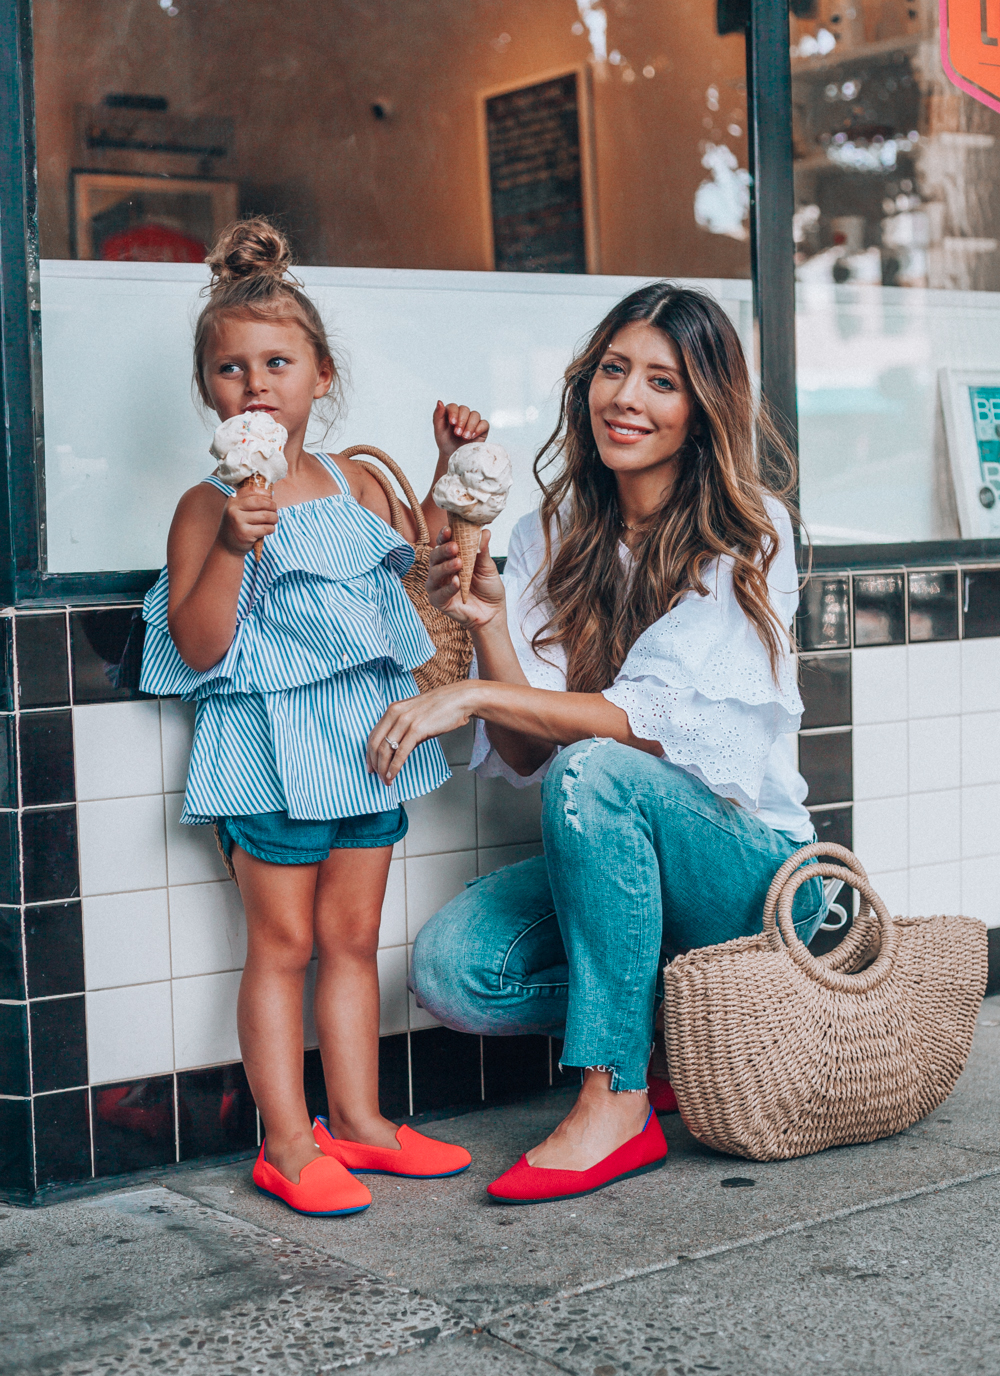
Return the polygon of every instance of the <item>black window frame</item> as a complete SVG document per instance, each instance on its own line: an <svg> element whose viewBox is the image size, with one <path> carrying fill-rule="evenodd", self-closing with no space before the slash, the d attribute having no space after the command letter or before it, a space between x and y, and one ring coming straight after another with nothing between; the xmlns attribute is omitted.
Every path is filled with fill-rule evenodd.
<svg viewBox="0 0 1000 1376"><path fill-rule="evenodd" d="M0 606L79 605L139 599L154 582L158 570L58 573L45 571L45 490L38 251L30 0L0 0L0 303L0 382L4 412L5 476L0 488ZM751 272L762 391L793 449L797 448L795 293L792 230L794 200L791 128L791 79L787 0L716 0L719 33L745 31L751 187ZM814 568L874 568L1000 559L1000 540L952 541L815 547L808 556Z"/></svg>

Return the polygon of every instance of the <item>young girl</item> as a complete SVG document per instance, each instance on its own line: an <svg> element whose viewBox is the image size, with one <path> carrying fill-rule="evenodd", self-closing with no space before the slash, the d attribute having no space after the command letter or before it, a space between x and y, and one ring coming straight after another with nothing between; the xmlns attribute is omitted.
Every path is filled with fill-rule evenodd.
<svg viewBox="0 0 1000 1376"><path fill-rule="evenodd" d="M432 1140L382 1117L378 1104L379 991L376 961L380 915L393 845L408 828L402 802L437 788L450 774L437 741L419 746L390 786L365 767L365 740L390 702L417 694L411 671L431 657L434 648L399 581L414 559L410 546L392 530L384 491L359 465L302 448L314 402L336 394L338 377L321 316L307 296L286 275L291 260L285 238L265 220L241 222L225 233L207 260L213 272L209 298L196 327L194 371L199 396L223 420L247 411L264 410L287 429L288 475L269 492L233 489L210 477L182 496L169 533L166 568L145 601L147 629L141 688L197 702L195 730L182 823L214 823L238 881L247 917L248 949L238 1000L238 1028L244 1066L267 1133L252 1175L257 1187L305 1214L344 1214L366 1209L372 1197L353 1173L368 1171L424 1178L466 1170L471 1158L464 1149ZM303 1095L303 980L315 946L318 953L315 1012L330 1116L311 1124ZM433 419L441 475L458 444L485 437L489 426L474 410L438 402ZM435 535L445 520L428 496L423 507ZM259 563L251 550L263 538Z"/></svg>

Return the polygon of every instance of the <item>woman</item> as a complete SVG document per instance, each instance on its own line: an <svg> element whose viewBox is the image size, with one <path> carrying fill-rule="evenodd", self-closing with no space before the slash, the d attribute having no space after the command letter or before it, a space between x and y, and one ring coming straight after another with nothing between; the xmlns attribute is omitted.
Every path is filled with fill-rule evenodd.
<svg viewBox="0 0 1000 1376"><path fill-rule="evenodd" d="M457 548L442 531L430 571L431 600L473 632L479 677L390 707L369 739L369 764L389 782L418 743L477 717L474 768L524 786L542 777L544 855L479 879L426 924L414 945L413 984L422 1005L452 1029L492 1035L543 1033L564 1037L561 1064L583 1069L582 1092L570 1113L549 1137L488 1188L495 1199L516 1204L574 1196L662 1164L667 1146L647 1097L647 1074L661 964L679 951L759 932L764 895L776 870L799 846L814 839L794 749L801 708L787 633L798 601L791 522L776 481L758 460L764 451L791 473L791 459L767 420L755 414L751 382L737 334L722 308L702 293L659 282L632 293L610 312L566 372L559 424L536 463L541 509L517 522L502 581L482 542L469 601L460 602ZM798 935L808 942L825 914L821 880L800 887L793 911ZM541 476L558 459L556 477Z"/></svg>

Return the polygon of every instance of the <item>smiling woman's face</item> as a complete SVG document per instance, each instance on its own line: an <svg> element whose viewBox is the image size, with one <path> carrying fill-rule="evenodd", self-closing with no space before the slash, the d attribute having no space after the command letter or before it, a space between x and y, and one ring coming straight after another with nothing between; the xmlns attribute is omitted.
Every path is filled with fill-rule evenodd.
<svg viewBox="0 0 1000 1376"><path fill-rule="evenodd" d="M688 437L694 414L694 401L677 344L666 334L643 321L626 326L612 338L590 385L589 404L594 436L602 462L612 471L638 473L665 466L679 453Z"/></svg>

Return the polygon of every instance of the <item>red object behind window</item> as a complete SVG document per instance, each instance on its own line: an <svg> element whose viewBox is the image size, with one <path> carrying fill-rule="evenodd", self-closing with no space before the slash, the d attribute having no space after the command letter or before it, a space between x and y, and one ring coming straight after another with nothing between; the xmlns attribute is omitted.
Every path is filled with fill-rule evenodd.
<svg viewBox="0 0 1000 1376"><path fill-rule="evenodd" d="M207 251L204 243L173 229L158 224L144 224L109 236L101 245L100 256L102 260L111 261L194 263L203 261Z"/></svg>

